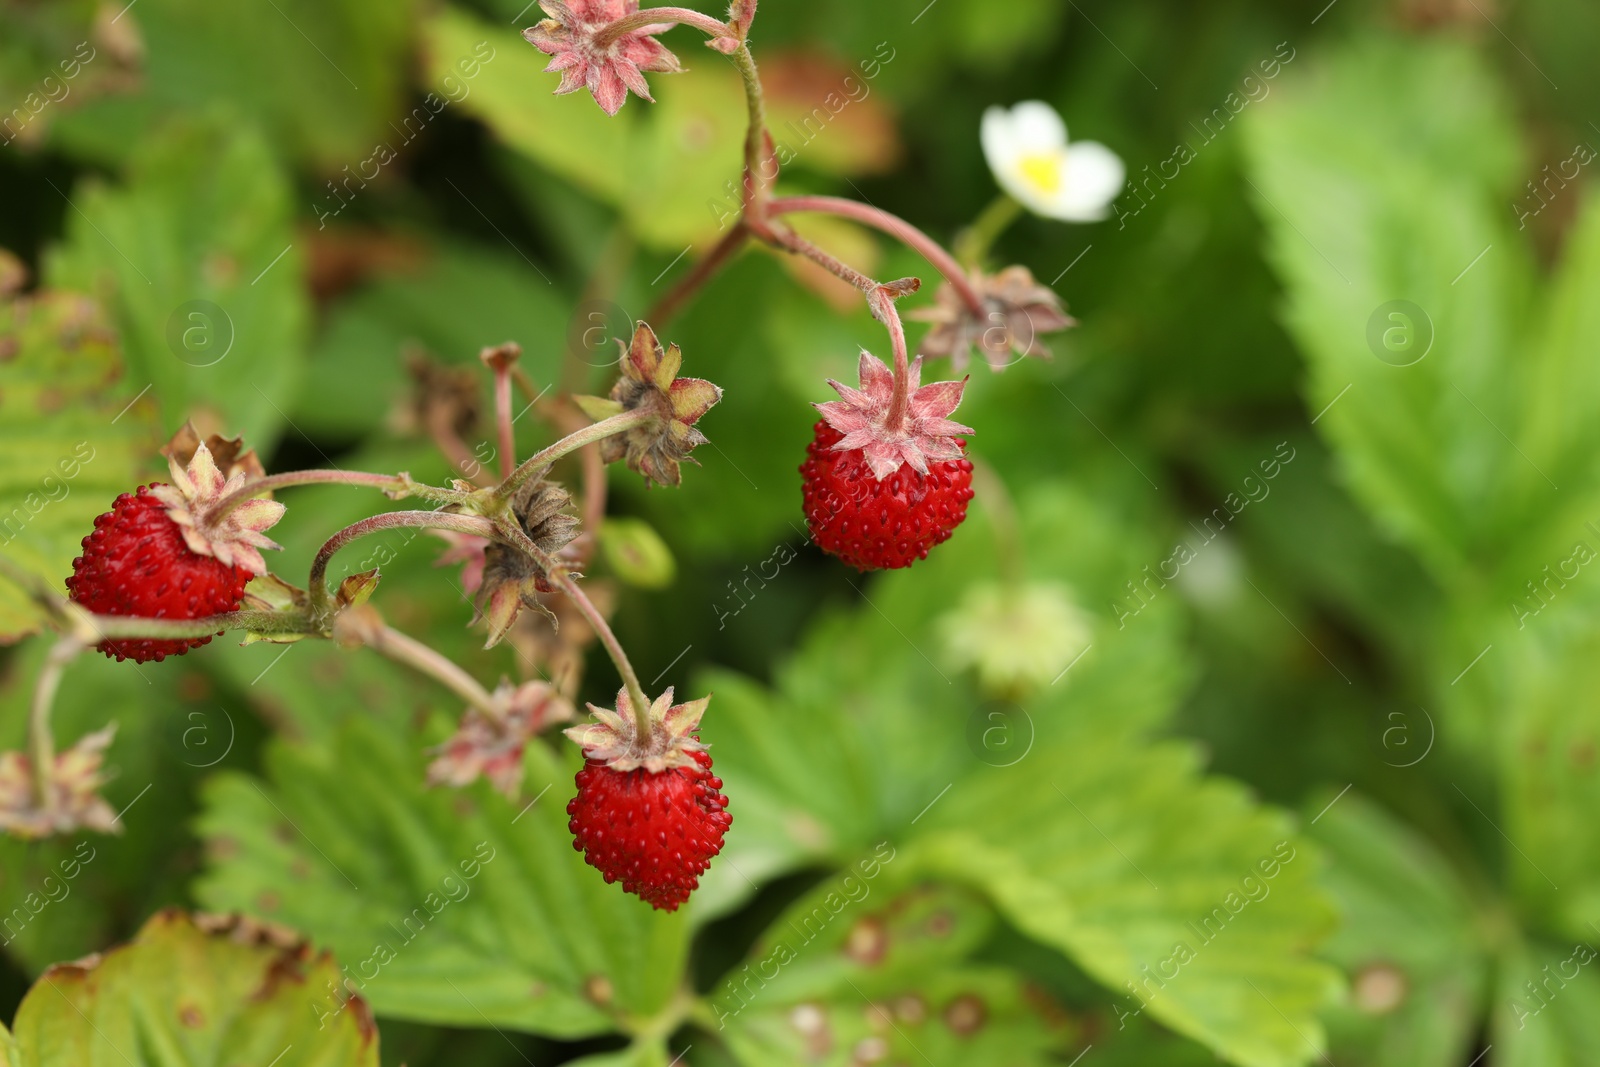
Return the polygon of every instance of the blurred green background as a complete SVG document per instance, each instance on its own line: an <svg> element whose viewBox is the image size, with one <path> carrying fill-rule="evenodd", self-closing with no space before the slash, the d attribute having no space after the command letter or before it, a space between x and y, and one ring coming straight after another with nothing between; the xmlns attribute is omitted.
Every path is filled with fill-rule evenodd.
<svg viewBox="0 0 1600 1067"><path fill-rule="evenodd" d="M372 989L388 1064L548 1064L619 1049L618 1018L666 1011L680 974L712 1004L730 969L761 958L784 917L888 840L903 853L876 898L888 924L934 909L962 932L856 971L808 959L725 1031L710 1008L606 1063L864 1063L846 1038L810 1060L793 1005L823 1003L839 1033L875 1034L861 1001L983 990L993 1044L969 1045L902 1015L893 1062L1106 1064L1573 1065L1600 1063L1600 977L1572 961L1600 937L1597 586L1585 566L1600 547L1600 226L1589 165L1600 142L1600 7L1577 0L1014 1L764 0L752 36L778 135L875 59L865 92L799 149L779 188L862 198L949 242L996 194L976 138L984 108L1041 98L1128 163L1130 185L1108 222L1076 226L1024 217L994 250L1059 291L1081 326L1051 341L1055 359L974 373L961 411L982 469L972 517L949 544L909 572L862 579L806 544L796 474L826 377L848 378L860 347L887 356L882 330L849 295L763 250L748 250L659 333L726 393L680 491L649 490L613 470L611 514L647 521L675 556L671 585L644 589L599 561L590 580L614 587L617 631L651 687L715 693L706 724L736 822L691 917L665 921L605 886L564 849L565 748L531 751L528 795L553 782L535 842L518 844L492 792L423 793L423 748L446 735L459 708L367 652L218 643L163 665L76 664L61 694L58 733L68 739L115 718L113 806L135 805L66 898L4 941L4 1018L44 965L126 940L162 904L246 909L304 929L346 959L366 953L364 915L401 914L485 834L511 854L487 899ZM714 242L744 129L736 72L682 29L665 38L689 66L609 121L584 93L561 98L519 31L539 14L516 0L0 1L0 243L28 264L39 306L0 335L0 515L11 513L82 440L97 457L0 552L58 582L95 515L119 492L162 474L153 448L185 419L248 438L275 471L322 465L459 477L418 426L412 356L474 368L480 347L515 339L538 385L594 393L609 387L610 345ZM509 647L482 653L454 572L434 568L434 541L383 538L379 604L395 626L425 635L487 682L537 669ZM1129 989L1283 840L1296 850L1283 881L1153 997ZM16 748L45 643L17 590L0 586L1 741ZM380 506L357 492L293 490L273 567L296 582L323 536ZM878 278L931 275L919 258L853 226L804 230ZM75 842L0 843L0 895L22 897ZM785 545L798 555L748 600L735 592ZM1426 343L1384 344L1394 300ZM583 695L608 700L614 672L592 656ZM1182 541L1196 550L1175 580L1151 579ZM198 349L174 341L197 308L210 332ZM517 423L524 455L553 436L531 417ZM596 966L619 987L610 1007L583 983ZM996 756L990 723L1026 754ZM529 1008L529 982L561 1002Z"/></svg>

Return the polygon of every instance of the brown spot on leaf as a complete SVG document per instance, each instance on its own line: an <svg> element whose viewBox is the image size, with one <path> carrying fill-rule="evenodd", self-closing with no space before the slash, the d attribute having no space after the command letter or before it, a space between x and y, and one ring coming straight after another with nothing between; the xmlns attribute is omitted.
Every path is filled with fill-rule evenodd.
<svg viewBox="0 0 1600 1067"><path fill-rule="evenodd" d="M1407 997L1408 983L1404 974L1400 969L1390 963L1373 963L1356 973L1352 987L1353 999L1359 1009L1370 1015L1381 1015L1391 1012L1400 1006Z"/></svg>
<svg viewBox="0 0 1600 1067"><path fill-rule="evenodd" d="M945 1007L942 1019L956 1036L966 1038L982 1028L986 1021L987 1013L985 1003L975 994L962 994Z"/></svg>
<svg viewBox="0 0 1600 1067"><path fill-rule="evenodd" d="M178 1017L180 1024L186 1028L197 1030L203 1028L205 1024L205 1015L197 1004L190 1002L181 1004L178 1010Z"/></svg>
<svg viewBox="0 0 1600 1067"><path fill-rule="evenodd" d="M874 966L881 963L888 949L889 937L885 924L880 918L873 916L864 919L854 925L847 936L844 951L848 957L866 966Z"/></svg>
<svg viewBox="0 0 1600 1067"><path fill-rule="evenodd" d="M614 987L611 981L603 975L592 975L584 982L584 994L592 1002L599 1006L606 1006L611 1002L614 996Z"/></svg>

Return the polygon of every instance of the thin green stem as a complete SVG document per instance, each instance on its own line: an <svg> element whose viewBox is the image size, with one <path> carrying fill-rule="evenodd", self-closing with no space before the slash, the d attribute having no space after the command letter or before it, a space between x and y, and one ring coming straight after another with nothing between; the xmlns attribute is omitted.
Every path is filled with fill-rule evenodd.
<svg viewBox="0 0 1600 1067"><path fill-rule="evenodd" d="M91 615L87 617L96 634L92 641L126 639L179 639L211 636L223 631L237 629L263 634L316 633L317 629L302 611L245 610L192 619L174 619L111 615Z"/></svg>
<svg viewBox="0 0 1600 1067"><path fill-rule="evenodd" d="M461 667L431 647L387 625L383 625L368 636L367 646L387 657L434 679L472 706L478 708L496 722L504 721L504 712L494 701L489 691Z"/></svg>
<svg viewBox="0 0 1600 1067"><path fill-rule="evenodd" d="M995 554L1000 577L1005 584L1018 585L1024 576L1024 543L1013 499L997 471L988 463L980 459L973 459L973 485L978 489L977 498L983 502L995 537Z"/></svg>
<svg viewBox="0 0 1600 1067"><path fill-rule="evenodd" d="M337 550L362 537L386 530L400 528L423 528L448 530L496 539L500 528L493 521L478 515L464 515L434 511L397 511L379 514L351 525L337 532L324 543L314 559L309 576L309 587L312 619L320 624L328 615L332 603L325 576L329 562Z"/></svg>
<svg viewBox="0 0 1600 1067"><path fill-rule="evenodd" d="M983 210L975 221L957 240L955 250L958 259L975 271L988 253L994 242L1022 213L1022 204L1003 192Z"/></svg>
<svg viewBox="0 0 1600 1067"><path fill-rule="evenodd" d="M57 641L48 654L35 686L29 717L29 736L36 794L41 809L49 813L55 806L55 791L53 787L55 753L50 719L54 701L65 668L83 649L84 645L74 637L64 636Z"/></svg>
<svg viewBox="0 0 1600 1067"><path fill-rule="evenodd" d="M587 445L641 425L656 416L650 410L642 407L622 412L566 436L537 453L519 466L495 489L495 496L501 500L508 499L518 488L550 467L554 462Z"/></svg>
<svg viewBox="0 0 1600 1067"><path fill-rule="evenodd" d="M869 225L902 242L928 260L960 296L970 311L981 319L987 313L981 298L958 261L937 242L923 231L897 216L873 206L842 198L827 196L792 196L775 199L768 204L768 216L805 212L814 212L830 214Z"/></svg>

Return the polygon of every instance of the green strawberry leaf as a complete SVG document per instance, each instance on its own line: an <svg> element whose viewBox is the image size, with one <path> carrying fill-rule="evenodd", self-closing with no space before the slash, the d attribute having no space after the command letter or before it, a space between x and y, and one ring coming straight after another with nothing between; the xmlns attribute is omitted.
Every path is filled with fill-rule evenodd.
<svg viewBox="0 0 1600 1067"><path fill-rule="evenodd" d="M130 387L113 331L95 302L78 294L49 291L13 299L0 296L0 553L8 567L60 592L95 517L108 510L117 495L134 489L158 447L150 402L136 398L140 386ZM41 616L26 592L0 571L0 644L37 630Z"/></svg>
<svg viewBox="0 0 1600 1067"><path fill-rule="evenodd" d="M1288 290L1286 324L1310 363L1306 405L1337 449L1350 488L1390 532L1410 545L1445 584L1464 584L1479 557L1529 521L1511 505L1554 499L1544 471L1526 454L1526 372L1508 372L1508 355L1525 350L1524 315L1534 281L1527 244L1516 238L1505 206L1522 161L1511 116L1498 83L1471 49L1445 41L1374 38L1333 51L1315 80L1298 71L1244 121L1258 210L1270 237L1269 254Z"/></svg>
<svg viewBox="0 0 1600 1067"><path fill-rule="evenodd" d="M806 864L841 864L879 840L905 841L907 868L984 892L1011 923L1119 993L1122 1013L1142 1012L1250 1067L1299 1064L1323 1047L1316 1012L1337 984L1334 972L1308 955L1331 924L1331 909L1314 884L1314 862L1284 816L1254 804L1235 783L1203 777L1191 746L1148 741L1179 699L1189 673L1175 645L1173 592L1153 583L1137 615L1111 605L1121 575L1142 579L1141 566L1164 556L1127 537L1086 497L1058 489L1028 497L1020 506L1027 576L1073 589L1090 644L1052 683L1012 700L984 700L939 650L940 619L965 601L960 591L992 581L996 546L980 515L911 575L873 582L855 613L823 621L795 659L777 670L777 693L724 674L707 684L716 696L704 727L736 819L725 853L705 876L703 914L728 906L761 877Z"/></svg>
<svg viewBox="0 0 1600 1067"><path fill-rule="evenodd" d="M430 81L452 74L455 61L471 53L480 41L488 41L497 57L482 72L461 104L465 112L484 120L498 137L569 181L604 199L615 200L627 189L629 172L621 166L634 140L637 118L635 108L613 119L600 110L585 92L559 98L552 96L558 77L542 72L549 59L515 32L486 22L458 8L446 8L422 25L424 64Z"/></svg>
<svg viewBox="0 0 1600 1067"><path fill-rule="evenodd" d="M1451 868L1415 833L1356 792L1338 797L1330 793L1310 805L1313 814L1323 809L1308 834L1321 846L1327 862L1320 879L1336 901L1343 922L1320 952L1351 976L1351 1000L1324 1013L1332 1035L1331 1059L1380 1067L1453 1067L1470 1060L1489 983L1490 961L1473 905Z"/></svg>
<svg viewBox="0 0 1600 1067"><path fill-rule="evenodd" d="M346 723L332 743L314 748L278 744L268 751L269 784L236 774L213 779L200 825L212 862L196 887L196 896L213 908L237 908L297 926L339 953L354 984L380 1015L448 1025L492 1025L572 1038L634 1028L664 1009L678 989L687 944L685 917L658 912L604 881L573 849L563 803L572 794L571 770L540 744L529 745L525 799L514 805L482 783L463 791L423 788L425 754L418 738L399 739L358 719Z"/></svg>
<svg viewBox="0 0 1600 1067"><path fill-rule="evenodd" d="M307 162L322 176L375 176L379 140L398 152L433 120L428 107L418 101L415 111L400 113L418 4L413 0L375 5L358 0L275 0L271 3L226 10L203 0L164 0L157 4L142 3L90 37L101 48L84 74L112 73L119 61L108 44L113 37L138 56L139 78L122 77L129 91L102 98L60 116L57 143L77 153L120 160L136 152L172 113L211 106L261 126L285 154Z"/></svg>
<svg viewBox="0 0 1600 1067"><path fill-rule="evenodd" d="M272 1063L293 1049L293 1063L333 1067L378 1067L379 1038L368 1007L358 998L340 1000L333 1011L306 1011L338 986L341 969L327 953L316 954L294 933L236 918L195 916L168 909L153 916L130 944L72 963L59 964L47 970L23 1000L7 1042L5 1062L21 1067L59 1067L117 1063L132 1067L224 1067Z"/></svg>
<svg viewBox="0 0 1600 1067"><path fill-rule="evenodd" d="M1507 953L1498 963L1491 1032L1496 1067L1578 1067L1596 1062L1600 1054L1600 969L1593 930L1577 942L1537 943L1521 946Z"/></svg>
<svg viewBox="0 0 1600 1067"><path fill-rule="evenodd" d="M970 963L967 959L993 927L993 913L978 897L958 889L909 885L892 872L895 855L886 845L839 878L828 879L782 914L756 944L748 963L719 982L707 998L708 1020L740 1062L751 1067L774 1067L801 1062L837 1067L860 1062L894 1062L1046 1064L1062 1038L1014 972Z"/></svg>
<svg viewBox="0 0 1600 1067"><path fill-rule="evenodd" d="M94 293L105 300L124 347L128 385L137 393L149 387L163 423L174 428L197 408L212 411L232 434L244 434L248 444L266 453L286 426L286 408L299 383L309 313L301 275L302 252L294 238L289 183L259 135L212 123L173 127L141 146L125 186L117 188L91 178L73 191L65 243L51 251L45 273L50 284Z"/></svg>

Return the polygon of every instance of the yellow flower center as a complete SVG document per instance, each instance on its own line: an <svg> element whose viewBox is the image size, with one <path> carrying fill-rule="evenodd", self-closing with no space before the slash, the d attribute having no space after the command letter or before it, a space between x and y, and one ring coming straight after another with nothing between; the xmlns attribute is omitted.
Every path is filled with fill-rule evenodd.
<svg viewBox="0 0 1600 1067"><path fill-rule="evenodd" d="M1034 153L1023 156L1019 161L1018 167L1024 179L1043 193L1053 194L1059 191L1062 186L1065 159L1063 154L1058 152Z"/></svg>

